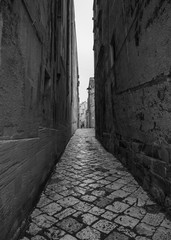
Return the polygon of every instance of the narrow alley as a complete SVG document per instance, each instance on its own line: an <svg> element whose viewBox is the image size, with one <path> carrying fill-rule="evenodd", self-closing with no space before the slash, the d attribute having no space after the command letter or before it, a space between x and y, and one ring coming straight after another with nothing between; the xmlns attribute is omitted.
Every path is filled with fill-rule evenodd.
<svg viewBox="0 0 171 240"><path fill-rule="evenodd" d="M87 1L75 0L0 0L0 240L130 240L171 240L171 60L171 0L91 0Z"/></svg>
<svg viewBox="0 0 171 240"><path fill-rule="evenodd" d="M74 240L78 239L83 240L96 240L100 239L111 240L127 240L131 239L142 240L146 240L150 239L157 240L167 240L171 239L171 221L167 215L147 194L138 184L132 176L113 155L107 152L95 138L94 129L78 129L75 134L71 139L65 150L43 192L40 199L29 220L29 225L22 240Z"/></svg>

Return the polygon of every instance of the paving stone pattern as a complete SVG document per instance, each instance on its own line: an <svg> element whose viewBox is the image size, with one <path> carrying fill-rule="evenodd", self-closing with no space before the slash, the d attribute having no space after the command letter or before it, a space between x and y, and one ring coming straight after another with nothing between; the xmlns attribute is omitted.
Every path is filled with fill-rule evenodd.
<svg viewBox="0 0 171 240"><path fill-rule="evenodd" d="M90 129L81 129L76 131L75 135L71 139L63 155L58 163L54 172L30 218L31 219L27 230L22 240L97 240L101 239L108 240L127 240L131 239L140 240L171 240L171 221L169 217L147 194L131 175L114 156L107 152L94 137L94 130Z"/></svg>

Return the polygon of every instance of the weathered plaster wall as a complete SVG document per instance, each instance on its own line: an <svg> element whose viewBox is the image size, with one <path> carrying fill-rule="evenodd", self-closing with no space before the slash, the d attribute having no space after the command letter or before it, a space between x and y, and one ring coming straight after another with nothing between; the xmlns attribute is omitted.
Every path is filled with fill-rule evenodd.
<svg viewBox="0 0 171 240"><path fill-rule="evenodd" d="M55 163L64 149L69 139L74 132L77 126L78 106L78 73L76 36L75 29L72 25L75 21L73 1L47 0L1 0L0 3L0 157L0 240L7 240L16 239L25 221L28 214L31 210L39 192L47 177L50 173ZM71 64L71 55L74 60L73 66ZM74 119L71 115L73 109Z"/></svg>
<svg viewBox="0 0 171 240"><path fill-rule="evenodd" d="M171 125L170 102L171 77L170 73L171 67L170 63L171 53L170 49L171 43L170 35L171 21L171 5L169 0L140 0L138 1L128 0L117 1L109 0L107 1L95 1L94 6L94 13L95 23L94 27L95 39L95 43L94 47L95 53L96 106L96 113L97 125L96 132L97 136L104 144L110 150L122 156L121 159L129 166L133 173L152 194L158 201L167 206L171 204L171 180L170 176L171 172L170 168L171 164Z"/></svg>

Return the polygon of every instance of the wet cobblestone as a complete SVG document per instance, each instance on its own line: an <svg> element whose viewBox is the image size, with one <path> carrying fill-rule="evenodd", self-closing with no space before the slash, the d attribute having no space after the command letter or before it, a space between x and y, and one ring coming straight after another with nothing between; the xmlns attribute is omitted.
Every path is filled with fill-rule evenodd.
<svg viewBox="0 0 171 240"><path fill-rule="evenodd" d="M82 129L77 131L70 141L43 193L30 218L30 222L24 236L19 240L114 240L129 240L133 239L138 240L171 240L171 220L165 213L160 211L160 207L155 203L116 158L105 150L95 138L93 129Z"/></svg>

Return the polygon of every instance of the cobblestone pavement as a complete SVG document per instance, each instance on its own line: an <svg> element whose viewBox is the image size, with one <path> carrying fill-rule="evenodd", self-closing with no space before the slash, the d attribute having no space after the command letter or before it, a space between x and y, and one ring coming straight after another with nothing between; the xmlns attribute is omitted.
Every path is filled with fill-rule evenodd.
<svg viewBox="0 0 171 240"><path fill-rule="evenodd" d="M39 202L32 214L30 224L22 240L79 240L97 240L101 239L108 240L127 240L131 239L140 240L146 240L150 239L157 240L171 240L171 222L167 216L161 211L160 207L153 202L133 178L116 158L105 150L94 137L94 131L89 129L77 130L76 134L72 137L51 178L42 194Z"/></svg>

